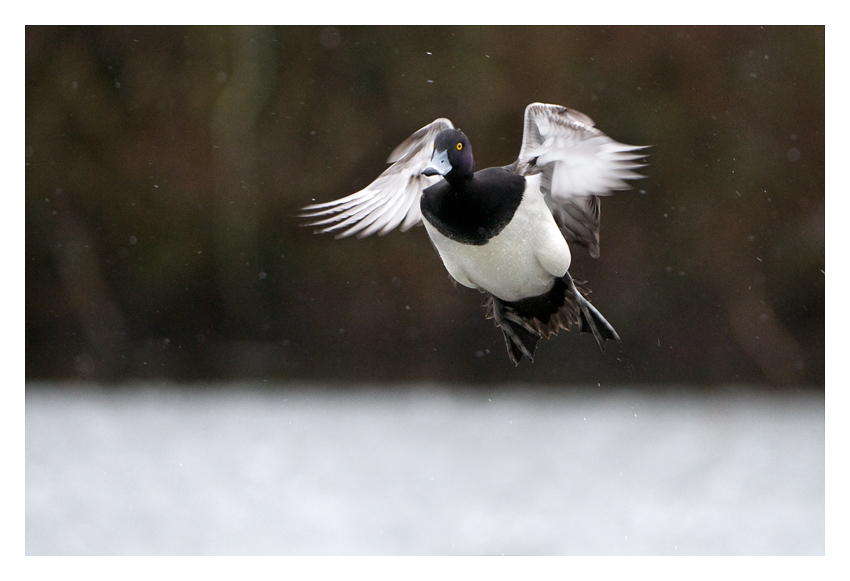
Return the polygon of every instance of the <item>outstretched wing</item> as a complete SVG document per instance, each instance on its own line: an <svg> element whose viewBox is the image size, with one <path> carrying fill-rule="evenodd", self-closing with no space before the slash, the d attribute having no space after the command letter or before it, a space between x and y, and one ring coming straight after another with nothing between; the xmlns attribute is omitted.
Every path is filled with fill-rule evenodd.
<svg viewBox="0 0 850 581"><path fill-rule="evenodd" d="M634 161L644 156L636 152L644 147L618 143L594 127L592 119L577 111L556 105L532 103L525 110L523 140L516 171L522 175L541 174L541 189L546 196L546 201L567 241L586 246L592 256L599 257L599 242L600 196L630 188L625 181L644 177L633 170L644 166Z"/></svg>
<svg viewBox="0 0 850 581"><path fill-rule="evenodd" d="M298 217L311 219L305 226L318 227L317 233L336 232L336 237L340 238L356 234L361 238L376 233L383 235L399 226L403 232L422 221L419 201L423 189L440 180L441 176L425 176L420 174L429 164L436 134L445 129L450 129L454 127L448 119L440 118L420 129L394 149L386 162L393 163L373 182L363 190L334 201L306 206Z"/></svg>

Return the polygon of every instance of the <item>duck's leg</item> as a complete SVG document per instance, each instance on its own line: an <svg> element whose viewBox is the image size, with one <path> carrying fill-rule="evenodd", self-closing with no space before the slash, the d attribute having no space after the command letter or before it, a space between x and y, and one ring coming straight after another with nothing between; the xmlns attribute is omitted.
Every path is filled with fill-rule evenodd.
<svg viewBox="0 0 850 581"><path fill-rule="evenodd" d="M506 309L504 302L487 292L488 297L485 301L485 305L488 309L488 318L493 318L503 333L509 357L516 366L523 356L533 363L533 357L540 335L536 332L524 321L515 314Z"/></svg>
<svg viewBox="0 0 850 581"><path fill-rule="evenodd" d="M576 286L568 271L562 278L562 279L572 291L579 308L579 313L580 317L579 326L580 331L592 333L602 351L604 351L604 341L608 339L619 341L621 340L614 329L601 314L584 296Z"/></svg>

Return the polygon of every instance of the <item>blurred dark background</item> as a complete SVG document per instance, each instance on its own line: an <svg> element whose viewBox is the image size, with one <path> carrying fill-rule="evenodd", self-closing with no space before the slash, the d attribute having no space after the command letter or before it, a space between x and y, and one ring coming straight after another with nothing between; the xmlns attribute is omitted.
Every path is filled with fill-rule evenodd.
<svg viewBox="0 0 850 581"><path fill-rule="evenodd" d="M824 387L824 27L31 27L26 34L26 379L157 380L186 381L241 378L333 382L435 381L481 384L512 382L591 385L730 384ZM513 162L519 151L524 107L535 100L569 106L589 115L606 134L623 143L653 145L636 188L603 200L601 258L575 248L572 274L593 289L591 298L623 338L601 354L591 337L570 332L540 343L534 362L515 367L508 361L501 333L483 314L481 294L451 283L423 228L359 240L315 235L296 218L300 206L341 197L364 187L384 169L387 154L412 132L442 115L469 134L479 168Z"/></svg>

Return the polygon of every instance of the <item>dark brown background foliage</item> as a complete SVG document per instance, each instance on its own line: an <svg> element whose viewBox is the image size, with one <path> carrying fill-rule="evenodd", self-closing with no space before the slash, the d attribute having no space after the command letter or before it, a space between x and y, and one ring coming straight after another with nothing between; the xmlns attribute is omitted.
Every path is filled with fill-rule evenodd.
<svg viewBox="0 0 850 581"><path fill-rule="evenodd" d="M739 383L823 386L824 371L824 28L534 27L141 27L26 27L26 378L83 378L102 380L267 378L278 380L524 382L592 385L674 383L705 385ZM332 200L362 188L383 171L387 154L410 133L439 116L448 117L471 137L479 168L510 163L519 151L524 106L533 101L557 103L583 111L618 142L651 145L644 181L603 201L602 254L597 261L576 250L572 275L588 280L594 302L624 339L601 354L590 337L568 332L540 344L534 364L510 365L500 332L484 316L479 293L451 284L423 229L358 240L318 236L298 226L297 209L310 202Z"/></svg>

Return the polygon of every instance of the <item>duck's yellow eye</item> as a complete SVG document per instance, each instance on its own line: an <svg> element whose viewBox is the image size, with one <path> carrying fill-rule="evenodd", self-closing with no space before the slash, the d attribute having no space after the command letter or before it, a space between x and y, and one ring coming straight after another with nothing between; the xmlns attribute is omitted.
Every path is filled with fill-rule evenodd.
<svg viewBox="0 0 850 581"><path fill-rule="evenodd" d="M462 150L463 145L461 144L463 143L458 142L456 146L456 148L458 151Z"/></svg>

